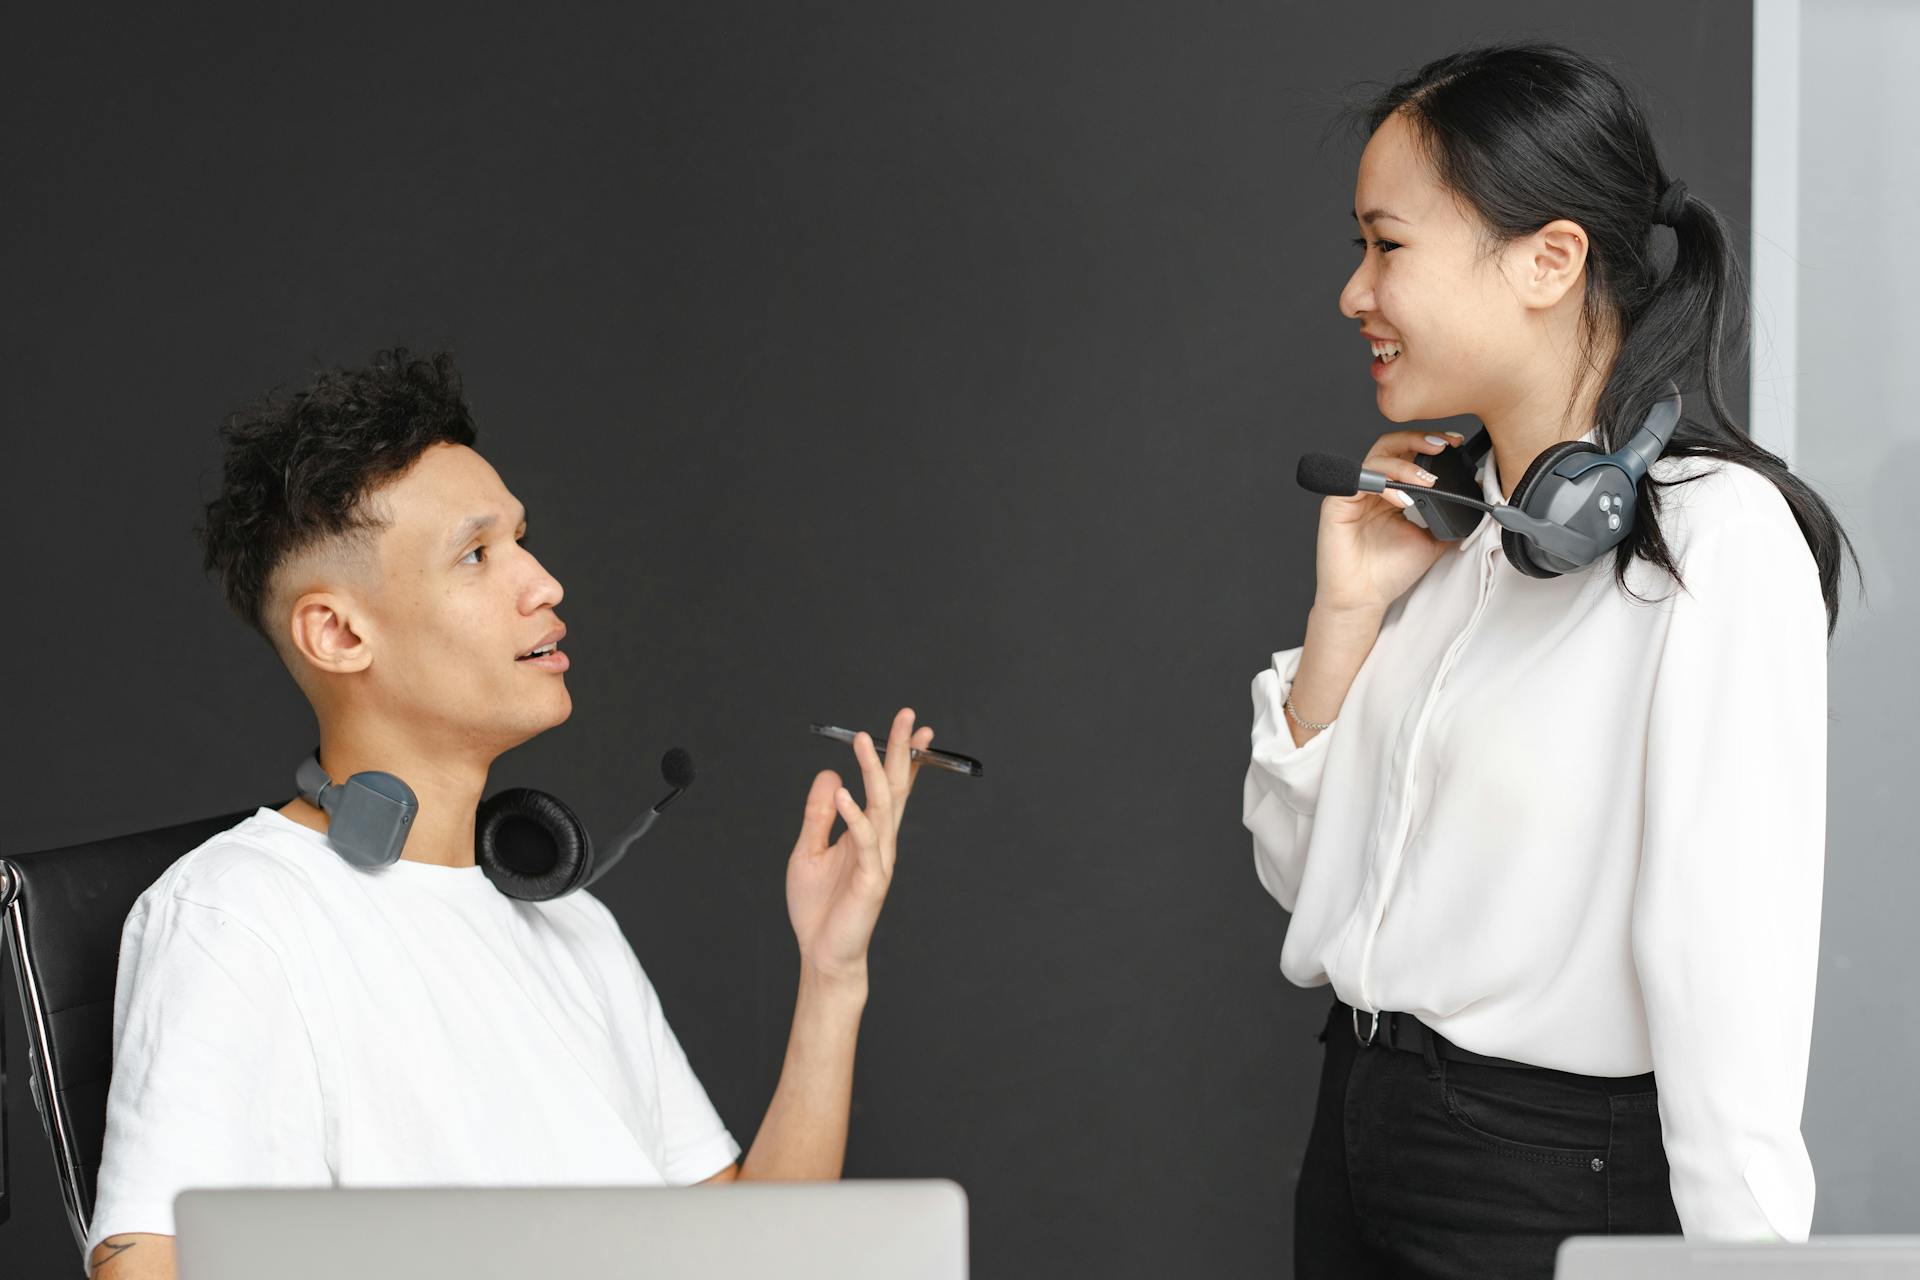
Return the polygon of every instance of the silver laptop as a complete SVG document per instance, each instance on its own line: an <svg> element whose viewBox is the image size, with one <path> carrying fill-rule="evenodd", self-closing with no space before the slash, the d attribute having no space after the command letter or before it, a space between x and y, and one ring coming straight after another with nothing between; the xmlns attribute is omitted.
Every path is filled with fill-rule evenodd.
<svg viewBox="0 0 1920 1280"><path fill-rule="evenodd" d="M192 1190L176 1198L177 1247L181 1280L340 1280L414 1280L442 1276L489 1280L584 1276L639 1280L696 1276L724 1280L779 1276L804 1280L967 1280L968 1201L957 1183L930 1180L730 1185L677 1188L512 1188Z"/></svg>
<svg viewBox="0 0 1920 1280"><path fill-rule="evenodd" d="M1557 1255L1555 1280L1731 1280L1752 1276L1762 1280L1812 1280L1818 1276L1844 1280L1913 1280L1920 1275L1920 1237L1818 1236L1804 1244L1689 1243L1678 1237L1574 1237L1562 1243Z"/></svg>

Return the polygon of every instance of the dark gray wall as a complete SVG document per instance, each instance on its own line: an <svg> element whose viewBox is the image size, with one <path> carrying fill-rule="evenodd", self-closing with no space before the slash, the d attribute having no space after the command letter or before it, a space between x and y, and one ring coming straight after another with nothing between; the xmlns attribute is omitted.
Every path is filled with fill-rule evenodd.
<svg viewBox="0 0 1920 1280"><path fill-rule="evenodd" d="M1748 22L1744 6L1308 4L646 7L455 19L326 7L77 14L48 5L9 39L5 225L8 586L13 599L0 849L43 847L279 799L312 725L291 684L200 577L190 530L218 459L213 426L240 399L394 341L459 351L489 456L530 508L537 549L566 585L575 717L502 763L496 782L548 786L604 831L653 798L658 752L684 742L703 780L606 890L723 1115L750 1140L776 1077L796 970L780 880L809 772L842 757L803 729L813 717L877 727L902 699L990 770L981 782L925 774L876 946L848 1170L859 1176L954 1176L971 1192L978 1275L1284 1275L1294 1175L1310 1115L1324 993L1292 990L1275 969L1285 919L1256 883L1238 813L1253 671L1298 637L1310 596L1315 503L1290 482L1303 447L1361 447L1379 432L1363 351L1335 303L1349 269L1354 142L1320 143L1340 94L1478 37L1547 34L1610 57L1646 87L1670 167L1743 227L1748 199ZM17 1206L0 1237L0 1271L41 1275L73 1259L20 1071L18 1013L9 997Z"/></svg>

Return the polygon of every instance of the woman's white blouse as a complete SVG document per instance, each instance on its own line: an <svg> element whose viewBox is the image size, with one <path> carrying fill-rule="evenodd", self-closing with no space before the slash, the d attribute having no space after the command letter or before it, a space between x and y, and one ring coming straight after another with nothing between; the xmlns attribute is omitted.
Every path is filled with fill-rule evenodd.
<svg viewBox="0 0 1920 1280"><path fill-rule="evenodd" d="M1654 1071L1677 1211L1689 1237L1805 1239L1811 1222L1815 1180L1800 1131L1815 990L1825 825L1826 614L1814 559L1781 493L1755 470L1700 458L1661 458L1657 479L1699 478L1663 492L1662 528L1687 587L1635 560L1628 583L1650 605L1631 601L1616 583L1611 553L1587 570L1545 581L1524 576L1505 561L1492 518L1448 550L1392 608L1332 727L1296 747L1282 711L1302 650L1279 652L1253 682L1254 723L1243 810L1261 883L1291 913L1280 968L1299 986L1327 984L1356 1008L1411 1012L1467 1050L1611 1078ZM1479 470L1487 500L1503 500L1491 453Z"/></svg>

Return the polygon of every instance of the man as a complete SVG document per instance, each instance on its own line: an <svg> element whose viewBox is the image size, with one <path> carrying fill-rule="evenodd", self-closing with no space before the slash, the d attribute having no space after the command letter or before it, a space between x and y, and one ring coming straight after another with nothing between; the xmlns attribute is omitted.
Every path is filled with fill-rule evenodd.
<svg viewBox="0 0 1920 1280"><path fill-rule="evenodd" d="M223 489L207 510L206 557L236 611L266 636L316 711L322 766L336 783L366 769L398 774L420 801L399 861L377 871L354 868L327 844L327 814L302 799L254 815L180 859L137 902L123 930L107 1128L88 1258L96 1280L174 1276L172 1197L185 1186L673 1183L838 1177L843 1162L857 1030L867 993L867 944L891 878L899 822L914 779L909 749L933 738L906 708L893 721L884 765L865 734L854 745L868 801L863 811L832 771L815 777L787 874L788 907L803 963L783 1074L745 1162L670 1031L652 987L608 910L585 892L529 903L498 893L474 861L475 813L494 759L570 715L559 585L525 546L526 513L472 444L476 435L450 358L416 359L397 349L362 369L325 372L304 393L236 415L227 426ZM846 832L827 842L837 813Z"/></svg>

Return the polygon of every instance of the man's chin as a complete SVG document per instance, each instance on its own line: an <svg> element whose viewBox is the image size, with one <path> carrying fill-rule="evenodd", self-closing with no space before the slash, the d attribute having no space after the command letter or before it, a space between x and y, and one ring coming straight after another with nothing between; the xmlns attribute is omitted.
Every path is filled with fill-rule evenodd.
<svg viewBox="0 0 1920 1280"><path fill-rule="evenodd" d="M562 683L558 688L558 697L553 700L553 706L538 720L537 725L528 736L530 737L565 723L571 716L573 706L570 694Z"/></svg>
<svg viewBox="0 0 1920 1280"><path fill-rule="evenodd" d="M540 734L565 723L570 717L573 708L571 699L562 686L558 697L551 700L549 705L538 709L510 727L501 735L501 744L498 750L503 753L525 743Z"/></svg>

